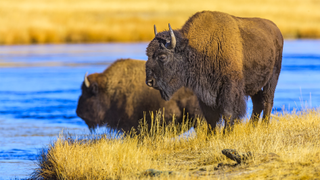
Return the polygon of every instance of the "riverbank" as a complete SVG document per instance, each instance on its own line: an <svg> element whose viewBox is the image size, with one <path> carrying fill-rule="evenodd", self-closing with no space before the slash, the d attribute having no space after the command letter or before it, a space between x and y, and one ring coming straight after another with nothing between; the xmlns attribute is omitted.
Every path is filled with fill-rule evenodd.
<svg viewBox="0 0 320 180"><path fill-rule="evenodd" d="M2 0L0 3L0 35L0 44L27 44L60 43L82 43L105 42L134 42L149 41L154 37L153 30L153 25L156 24L159 32L166 29L169 21L174 29L180 28L190 16L199 11L205 10L220 11L228 13L236 16L249 17L259 17L269 19L276 23L282 32L285 38L320 38L320 12L318 9L320 2L311 0L299 1L285 0L281 1L271 0L267 0L262 2L253 0L240 0L213 1L207 0L199 2L194 0L186 1L179 0L175 1L164 0L148 1L141 0L139 1L121 0L117 1L85 0L57 0L53 1L31 0Z"/></svg>
<svg viewBox="0 0 320 180"><path fill-rule="evenodd" d="M141 136L136 135L114 138L107 135L99 135L83 137L76 137L60 136L57 141L52 144L47 151L43 151L38 161L38 167L34 172L33 177L41 177L46 179L147 179L155 175L160 179L207 179L218 178L255 179L276 178L315 179L320 177L319 169L320 161L320 110L308 110L303 112L295 112L273 115L272 121L268 126L260 125L254 128L247 123L242 123L235 125L234 130L224 135L219 127L216 135L207 134L206 123L198 119L196 129L197 134L191 133L184 137L178 136L188 128L190 123L162 128L156 123L162 117L157 117L150 131L143 131ZM234 149L240 152L252 152L254 155L250 161L235 166L235 161L229 160L220 152L224 149ZM150 169L160 170L165 173L153 173L159 171L150 171ZM142 129L146 130L146 125L142 124ZM275 155L272 157L268 156L269 153ZM222 169L221 162L225 165Z"/></svg>

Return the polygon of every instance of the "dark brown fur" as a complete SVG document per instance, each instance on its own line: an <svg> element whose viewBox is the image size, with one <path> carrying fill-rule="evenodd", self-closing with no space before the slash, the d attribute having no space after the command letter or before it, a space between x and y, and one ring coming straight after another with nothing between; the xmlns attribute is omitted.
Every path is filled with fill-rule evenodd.
<svg viewBox="0 0 320 180"><path fill-rule="evenodd" d="M184 109L185 107L185 116L188 112L190 117L194 117L201 112L198 103L196 96L193 95L192 91L182 88L175 93L170 101L164 101L161 97L158 91L145 85L145 65L146 61L138 60L125 59L123 60L118 60L111 65L102 73L97 73L89 75L88 78L90 85L88 89L83 82L82 87L82 93L79 98L77 110L76 111L78 116L84 120L90 129L94 129L98 126L106 125L113 129L129 131L133 128L137 129L139 124L139 120L143 118L145 110L147 120L150 124L150 116L149 111L163 110L165 107L165 118L168 123L172 120L172 115L175 113L176 121L181 123Z"/></svg>
<svg viewBox="0 0 320 180"><path fill-rule="evenodd" d="M177 43L174 49L167 48L163 45L171 40L169 31L165 31L157 34L147 47L147 52L148 60L146 64L146 74L147 82L153 82L152 86L159 90L163 98L168 100L175 91L184 86L193 90L200 102L200 106L205 117L209 124L214 128L221 117L229 121L228 125L233 125L234 119L238 119L244 116L246 111L246 102L247 96L251 96L253 103L253 110L251 118L251 122L256 122L263 109L264 112L263 117L267 122L272 110L274 94L281 68L283 44L283 38L280 31L274 23L268 20L259 18L245 18L237 17L220 12L203 11L197 13L191 17L189 19L180 30L174 31Z"/></svg>

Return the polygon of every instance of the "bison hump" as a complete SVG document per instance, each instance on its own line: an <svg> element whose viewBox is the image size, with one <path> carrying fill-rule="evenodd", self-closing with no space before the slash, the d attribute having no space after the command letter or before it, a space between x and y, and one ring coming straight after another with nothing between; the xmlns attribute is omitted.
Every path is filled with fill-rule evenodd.
<svg viewBox="0 0 320 180"><path fill-rule="evenodd" d="M199 53L201 53L214 62L211 62L217 66L215 68L221 69L223 73L237 72L237 74L241 76L243 55L242 48L241 36L239 28L237 24L237 20L235 17L221 12L203 11L197 13L191 17L189 19L182 28L181 31L184 37L188 38L189 42L189 46L193 48Z"/></svg>

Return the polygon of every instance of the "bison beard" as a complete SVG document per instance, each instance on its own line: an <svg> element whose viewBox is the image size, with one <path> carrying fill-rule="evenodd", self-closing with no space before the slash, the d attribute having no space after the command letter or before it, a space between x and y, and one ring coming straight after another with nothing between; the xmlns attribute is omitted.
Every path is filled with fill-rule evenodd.
<svg viewBox="0 0 320 180"><path fill-rule="evenodd" d="M203 11L195 14L185 23L181 29L173 31L169 25L169 31L157 33L155 27L155 38L148 44L147 51L148 60L146 64L146 82L148 86L154 87L160 91L163 98L167 100L175 91L184 86L192 89L198 98L200 106L205 117L212 128L215 128L217 122L222 118L226 121L226 126L233 125L235 119L240 119L246 114L246 99L250 95L253 103L253 109L250 122L257 122L263 110L263 120L268 123L273 103L274 94L281 68L283 42L283 38L280 31L274 23L268 20L259 18L245 18L237 17L220 12Z"/></svg>

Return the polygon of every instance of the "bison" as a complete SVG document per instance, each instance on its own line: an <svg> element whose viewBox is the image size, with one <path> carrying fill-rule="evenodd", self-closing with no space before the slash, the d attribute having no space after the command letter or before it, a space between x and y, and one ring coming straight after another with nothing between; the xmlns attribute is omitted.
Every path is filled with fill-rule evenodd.
<svg viewBox="0 0 320 180"><path fill-rule="evenodd" d="M184 86L191 89L198 98L201 109L208 123L212 128L216 128L216 124L222 117L225 121L226 127L230 127L234 124L234 120L242 118L246 112L246 102L249 95L253 103L253 109L250 122L257 123L263 110L263 122L269 122L269 119L273 104L274 94L281 68L283 45L283 38L281 33L277 26L269 20L258 18L245 18L233 16L222 12L210 11L202 11L195 14L188 19L181 29L177 30L172 30L169 23L169 31L164 31L158 34L154 25L155 37L149 44L146 51L148 58L146 65L146 84L160 91L162 98L168 101L176 90Z"/></svg>
<svg viewBox="0 0 320 180"><path fill-rule="evenodd" d="M163 100L159 94L158 91L145 85L145 65L146 61L127 59L122 59L116 61L111 65L102 73L95 73L85 77L82 86L82 93L79 98L76 112L78 116L84 120L92 132L98 125L101 126L106 124L110 128L127 132L133 128L137 129L139 122L144 116L144 112L154 111L165 108L165 118L168 123L172 120L172 115L175 114L176 122L182 122L183 114L185 109L185 114L189 113L189 117L194 118L201 113L197 99L197 97L189 90L185 88L182 88L175 93L170 101ZM148 112L147 115L147 122L150 122L150 117Z"/></svg>

